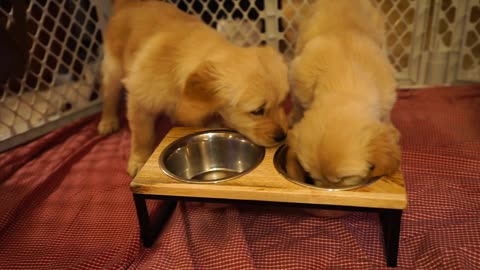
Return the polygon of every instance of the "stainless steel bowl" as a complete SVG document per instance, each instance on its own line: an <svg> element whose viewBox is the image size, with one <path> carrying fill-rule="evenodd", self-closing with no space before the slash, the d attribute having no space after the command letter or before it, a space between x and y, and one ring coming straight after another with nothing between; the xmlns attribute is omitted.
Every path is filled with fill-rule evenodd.
<svg viewBox="0 0 480 270"><path fill-rule="evenodd" d="M286 156L288 149L288 145L281 145L277 150L274 156L274 165L276 169L283 177L292 182L299 185L310 188L326 190L350 190L366 186L378 180L378 178L364 179L360 182L353 185L346 185L341 182L337 184L331 183L327 181L313 181L313 179L295 179L287 175L286 168Z"/></svg>
<svg viewBox="0 0 480 270"><path fill-rule="evenodd" d="M246 174L258 166L264 158L266 148L256 145L244 136L234 131L226 130L212 130L203 132L192 134L179 139L172 143L162 152L159 160L161 169L168 175L178 180L193 183L216 183L232 179Z"/></svg>

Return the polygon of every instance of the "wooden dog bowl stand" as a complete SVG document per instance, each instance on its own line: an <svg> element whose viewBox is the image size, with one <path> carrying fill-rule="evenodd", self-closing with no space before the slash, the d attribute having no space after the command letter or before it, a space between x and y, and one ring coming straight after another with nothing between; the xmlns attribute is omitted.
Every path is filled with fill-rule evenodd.
<svg viewBox="0 0 480 270"><path fill-rule="evenodd" d="M181 182L166 175L159 166L159 158L163 150L172 142L187 135L201 131L205 131L206 129L180 127L171 129L156 149L144 166L130 184L136 207L140 228L140 233L144 246L149 247L153 244L158 234L173 212L178 201L226 202L231 203L235 202L284 206L297 206L303 208L314 208L356 211L378 212L383 230L384 246L387 266L396 266L397 260L402 210L407 206L407 200L403 177L400 171L390 177L384 177L369 185L358 189L346 191L332 191L309 188L290 182L277 172L273 163L273 158L277 148L267 148L264 159L259 166L249 173L240 177L219 183L213 184L201 184ZM166 206L161 209L155 225L149 215L146 204L146 199L161 200L166 201Z"/></svg>

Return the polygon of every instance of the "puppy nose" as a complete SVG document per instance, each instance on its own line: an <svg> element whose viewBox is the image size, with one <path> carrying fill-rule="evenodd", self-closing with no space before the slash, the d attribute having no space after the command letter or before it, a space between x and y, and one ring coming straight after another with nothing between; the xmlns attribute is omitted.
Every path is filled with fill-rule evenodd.
<svg viewBox="0 0 480 270"><path fill-rule="evenodd" d="M280 132L276 134L275 135L274 140L277 142L281 142L285 140L287 135L283 131L281 132Z"/></svg>

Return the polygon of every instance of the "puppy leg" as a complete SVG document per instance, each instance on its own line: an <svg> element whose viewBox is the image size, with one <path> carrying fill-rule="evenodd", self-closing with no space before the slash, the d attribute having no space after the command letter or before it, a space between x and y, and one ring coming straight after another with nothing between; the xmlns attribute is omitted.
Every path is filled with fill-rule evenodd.
<svg viewBox="0 0 480 270"><path fill-rule="evenodd" d="M294 97L293 102L293 106L291 111L288 116L288 122L289 128L293 127L293 125L299 121L303 116L304 109L302 107Z"/></svg>
<svg viewBox="0 0 480 270"><path fill-rule="evenodd" d="M291 64L290 74L289 74L292 92L292 100L293 106L292 110L289 115L289 126L291 127L303 117L304 111L309 109L314 100L317 86L317 77L312 74L311 70L313 70L312 64L303 57L296 57Z"/></svg>
<svg viewBox="0 0 480 270"><path fill-rule="evenodd" d="M134 101L129 98L127 105L127 117L131 132L131 150L127 170L130 176L134 177L143 166L153 151L155 140L155 121L156 115L146 111Z"/></svg>
<svg viewBox="0 0 480 270"><path fill-rule="evenodd" d="M286 171L288 176L299 181L304 181L306 176L305 172L298 161L295 152L290 149L288 149L286 157Z"/></svg>
<svg viewBox="0 0 480 270"><path fill-rule="evenodd" d="M103 107L101 120L97 128L99 135L107 135L112 133L119 129L118 108L122 86L121 82L122 72L120 63L117 59L106 51L104 59L102 63L102 71L103 75L102 82Z"/></svg>

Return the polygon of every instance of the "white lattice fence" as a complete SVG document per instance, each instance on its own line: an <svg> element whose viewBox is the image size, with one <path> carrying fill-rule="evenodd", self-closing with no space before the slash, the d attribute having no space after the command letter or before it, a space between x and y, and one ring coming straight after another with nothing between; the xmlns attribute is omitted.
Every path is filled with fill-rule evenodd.
<svg viewBox="0 0 480 270"><path fill-rule="evenodd" d="M432 46L431 51L438 52L438 58L436 62L443 73L443 80L431 71L431 81L435 81L447 84L470 81L478 81L480 77L480 0L466 0L462 1L446 0L435 0L436 7L434 15L434 29L432 35Z"/></svg>
<svg viewBox="0 0 480 270"><path fill-rule="evenodd" d="M101 37L104 24L103 13L93 1L70 1L36 0L26 2L26 17L25 24L28 58L23 75L8 79L0 88L0 150L43 134L54 128L60 122L70 121L85 114L87 110L98 110L100 102L95 84L101 49ZM8 31L16 23L15 18L15 6L13 1L2 1L0 9L0 27Z"/></svg>
<svg viewBox="0 0 480 270"><path fill-rule="evenodd" d="M165 0L165 2L169 2L175 5L182 10L198 16L206 23L225 35L230 41L239 46L256 46L264 43L267 38L265 34L267 17L265 10L272 9L269 5L276 1L227 0L223 1L201 0L188 1L182 0Z"/></svg>
<svg viewBox="0 0 480 270"><path fill-rule="evenodd" d="M98 111L100 106L96 81L101 54L101 36L110 8L110 1L92 0L27 0L26 32L28 36L28 63L24 73L0 86L0 151L38 136L76 118ZM480 80L480 0L371 0L374 5L386 15L386 38L389 57L397 71L397 79L402 87L430 84L453 84ZM174 4L182 10L198 16L206 23L216 29L234 43L240 46L254 46L262 44L269 44L284 54L287 61L293 56L297 28L296 21L314 0L164 0ZM17 0L0 0L0 29L9 29L15 24L12 3Z"/></svg>
<svg viewBox="0 0 480 270"><path fill-rule="evenodd" d="M426 61L428 64L425 74L425 84L451 84L472 81L478 81L480 77L480 0L433 0L431 31L429 34L429 43L425 55Z"/></svg>
<svg viewBox="0 0 480 270"><path fill-rule="evenodd" d="M386 40L389 57L397 72L397 79L401 85L413 85L417 84L421 76L422 46L425 38L428 20L428 1L396 0L372 0L372 3L385 14L386 22ZM292 57L295 45L296 32L298 27L297 20L301 19L303 14L315 0L282 0L282 7L284 18L282 22L284 26L283 31L284 35L280 37L280 48L286 55L288 59Z"/></svg>
<svg viewBox="0 0 480 270"><path fill-rule="evenodd" d="M480 0L470 0L468 2L463 25L464 29L460 45L460 62L457 68L457 75L456 80L463 81L471 81L475 80L478 81L480 77Z"/></svg>
<svg viewBox="0 0 480 270"><path fill-rule="evenodd" d="M479 81L480 56L479 33L479 0L370 0L374 5L385 14L386 22L386 40L389 57L397 72L396 77L401 87L420 86L431 84L448 84L473 81ZM294 51L297 28L297 21L315 0L229 1L197 0L169 0L180 8L190 13L199 15L205 22L218 30L236 44L241 46L256 45L265 43L273 46L283 53L287 61L291 59Z"/></svg>
<svg viewBox="0 0 480 270"><path fill-rule="evenodd" d="M400 85L413 85L418 84L421 77L422 69L422 47L424 44L427 33L428 13L428 1L394 0L373 0L372 3L385 14L386 44L389 57L397 72L397 80Z"/></svg>

